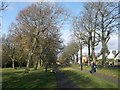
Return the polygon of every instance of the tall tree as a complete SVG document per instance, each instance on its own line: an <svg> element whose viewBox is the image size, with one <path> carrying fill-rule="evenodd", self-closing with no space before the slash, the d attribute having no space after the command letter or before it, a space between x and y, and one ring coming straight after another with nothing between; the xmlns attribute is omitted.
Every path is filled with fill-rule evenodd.
<svg viewBox="0 0 120 90"><path fill-rule="evenodd" d="M82 20L80 18L82 17L78 16L73 18L72 26L73 34L75 37L75 38L79 43L80 54L80 58L81 70L83 70L82 59L82 49L84 42L83 40L85 32L84 31L82 25Z"/></svg>
<svg viewBox="0 0 120 90"><path fill-rule="evenodd" d="M95 7L98 11L99 13L99 18L97 24L97 28L100 35L102 46L101 52L103 61L103 65L105 68L106 64L106 59L108 51L108 47L107 44L110 39L111 32L112 34L115 30L116 32L118 28L117 29L118 25L118 18L120 18L120 12L118 10L119 6L118 3L108 2L100 2L96 4Z"/></svg>
<svg viewBox="0 0 120 90"><path fill-rule="evenodd" d="M88 48L89 58L90 56L90 47L91 45L92 53L92 58L94 62L96 61L95 54L95 46L97 46L98 45L100 41L100 36L98 32L97 34L97 24L99 17L98 12L99 14L99 9L95 9L95 7L97 3L93 2L89 3L86 3L84 6L84 10L82 10L86 12L83 12L83 21L82 19L83 23L83 26L86 31L87 31L87 35L84 37L89 36L88 39L84 40L88 42L87 45L88 43Z"/></svg>
<svg viewBox="0 0 120 90"><path fill-rule="evenodd" d="M55 39L56 37L59 42L59 36L58 38L55 36L53 35L57 35L55 31L57 30L59 32L60 29L68 15L65 9L59 6L55 5L49 5L51 4L46 2L42 2L40 3L36 3L31 5L27 8L21 11L20 12L17 17L17 23L16 23L14 28L12 29L14 33L17 37L15 38L18 38L18 34L22 35L24 42L22 45L23 46L24 44L26 48L25 48L28 53L26 69L26 73L27 71L28 73L29 69L30 62L37 47L39 47L40 52L40 58L42 59L43 63L46 61L45 59L48 48L49 43L48 42L48 38L50 37L54 38L51 40L56 42L54 43L58 43L57 42ZM57 47L56 49L58 49ZM43 60L44 58L44 62ZM54 36L51 36L52 35Z"/></svg>
<svg viewBox="0 0 120 90"><path fill-rule="evenodd" d="M8 7L8 6L9 5L4 2L0 2L0 13ZM2 36L0 34L0 48L1 52L0 50L0 54L2 57L1 53L2 55ZM0 29L2 27L2 23L0 23ZM0 66L2 66L2 62L0 64ZM2 59L0 57L1 61L2 61ZM1 15L0 18L2 18Z"/></svg>

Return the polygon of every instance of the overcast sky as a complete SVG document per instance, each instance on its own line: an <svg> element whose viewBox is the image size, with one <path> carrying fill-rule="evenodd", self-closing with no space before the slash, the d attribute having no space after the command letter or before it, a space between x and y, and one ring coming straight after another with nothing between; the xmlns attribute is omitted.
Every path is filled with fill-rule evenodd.
<svg viewBox="0 0 120 90"><path fill-rule="evenodd" d="M2 34L5 34L3 33L7 34L8 32L9 25L14 21L15 21L15 19L20 10L24 9L25 8L32 3L28 2L26 3L24 2L18 2L14 3L16 2L12 2L8 4L10 5L9 6L7 10L5 11L3 11L3 15L2 19L3 17L2 24L3 28L2 26L3 31L2 29ZM73 16L74 16L78 15L80 11L82 8L83 3L81 2L62 2L64 3L60 3L60 4L69 10ZM62 35L61 39L62 38L64 42L64 44L66 44L70 41L71 35L70 37L71 33L70 28L71 28L69 23L67 24L65 24L61 31ZM108 48L111 50L117 50L118 48L118 35L112 35L109 42L108 43ZM101 47L101 43L100 45L96 47L96 51L100 51ZM87 53L87 49L86 46L83 50L84 53Z"/></svg>

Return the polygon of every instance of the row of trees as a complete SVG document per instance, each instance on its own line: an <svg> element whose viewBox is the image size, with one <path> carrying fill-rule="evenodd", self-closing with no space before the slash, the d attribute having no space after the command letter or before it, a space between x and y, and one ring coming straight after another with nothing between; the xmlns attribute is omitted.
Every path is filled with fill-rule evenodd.
<svg viewBox="0 0 120 90"><path fill-rule="evenodd" d="M118 3L108 2L88 2L90 3L85 3L83 4L83 8L79 14L80 15L74 16L73 16L71 24L71 29L73 32L73 37L78 44L79 46L80 51L81 69L82 71L82 50L83 46L87 46L88 48L88 64L90 64L91 57L93 62L97 61L96 60L95 49L96 46L98 46L100 42L102 45L102 46L101 50L100 55L102 55L103 64L102 62L102 64L105 68L106 64L106 59L108 51L109 52L107 44L110 38L111 33L112 33L116 31L117 32L119 24L118 25L118 20L120 17L120 12L118 10L120 6L119 7ZM67 51L63 51L65 52L62 54L62 57L66 57L65 54L63 54ZM67 47L68 49L69 47L69 43ZM77 50L73 50L73 52L75 51ZM67 53L71 53L70 51ZM66 56L70 57L69 55ZM75 52L74 54L76 54ZM73 47L74 49L74 46Z"/></svg>
<svg viewBox="0 0 120 90"><path fill-rule="evenodd" d="M61 55L60 53L58 60L62 65L70 65L70 62L75 63L75 59L77 59L78 62L78 58L75 58L75 56L78 57L79 43L76 42L72 40L66 45L68 46L64 46L64 50L63 48Z"/></svg>
<svg viewBox="0 0 120 90"><path fill-rule="evenodd" d="M57 56L60 52L62 48L62 41L60 37L61 36L60 31L60 30L63 25L65 21L68 17L67 11L62 7L58 5L53 4L55 3L39 2L41 3L35 3L24 9L20 11L17 17L16 16L16 21L11 24L9 30L10 31L7 37L3 37L3 53L5 53L1 55L3 55L3 60L8 60L8 58L9 58L12 62L12 66L14 69L14 63L15 61L19 62L19 66L23 62L27 63L26 64L26 72L29 72L30 67L30 63L34 64L34 68L37 69L40 65L43 66L45 62L46 63L51 64L55 64L56 60L57 60ZM10 57L6 57L6 56L8 56Z"/></svg>
<svg viewBox="0 0 120 90"><path fill-rule="evenodd" d="M85 44L87 45L88 49L88 57L89 55L88 63L90 59L90 55L92 55L92 58L94 62L96 61L95 58L95 47L99 45L100 41L102 43L102 47L100 55L102 55L103 64L104 68L106 64L106 57L108 52L108 48L107 44L110 38L111 33L118 30L118 18L120 18L120 12L118 10L119 6L118 3L106 2L92 2L88 3L85 3L83 7L83 9L80 13L80 15L73 18L72 28L74 35L76 39L80 43L81 57L82 55L82 45Z"/></svg>

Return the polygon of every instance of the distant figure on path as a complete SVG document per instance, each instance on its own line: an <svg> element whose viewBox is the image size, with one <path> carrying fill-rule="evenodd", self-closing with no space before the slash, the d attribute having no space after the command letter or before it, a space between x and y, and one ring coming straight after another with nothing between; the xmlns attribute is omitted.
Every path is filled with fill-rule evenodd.
<svg viewBox="0 0 120 90"><path fill-rule="evenodd" d="M96 71L96 65L94 61L91 66L90 74L91 73L97 72Z"/></svg>
<svg viewBox="0 0 120 90"><path fill-rule="evenodd" d="M45 72L47 72L48 64L48 62L45 62L44 67L45 65Z"/></svg>

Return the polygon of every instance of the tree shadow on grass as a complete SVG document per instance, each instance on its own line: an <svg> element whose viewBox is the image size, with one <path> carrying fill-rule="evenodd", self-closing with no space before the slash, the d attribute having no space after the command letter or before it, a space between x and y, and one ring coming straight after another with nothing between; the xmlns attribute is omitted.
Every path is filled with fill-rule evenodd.
<svg viewBox="0 0 120 90"><path fill-rule="evenodd" d="M78 72L71 70L66 70L62 71L64 72L66 76L67 76L76 84L81 88L118 88L108 83L107 82L93 76L94 75L87 74L80 72L76 71Z"/></svg>
<svg viewBox="0 0 120 90"><path fill-rule="evenodd" d="M37 71L32 71L29 73L25 74L24 71L17 71L16 69L16 72L11 72L13 73L9 72L4 72L3 75L3 79L2 83L3 81L2 87L5 88L56 88L56 81L53 73L41 71L35 70Z"/></svg>

